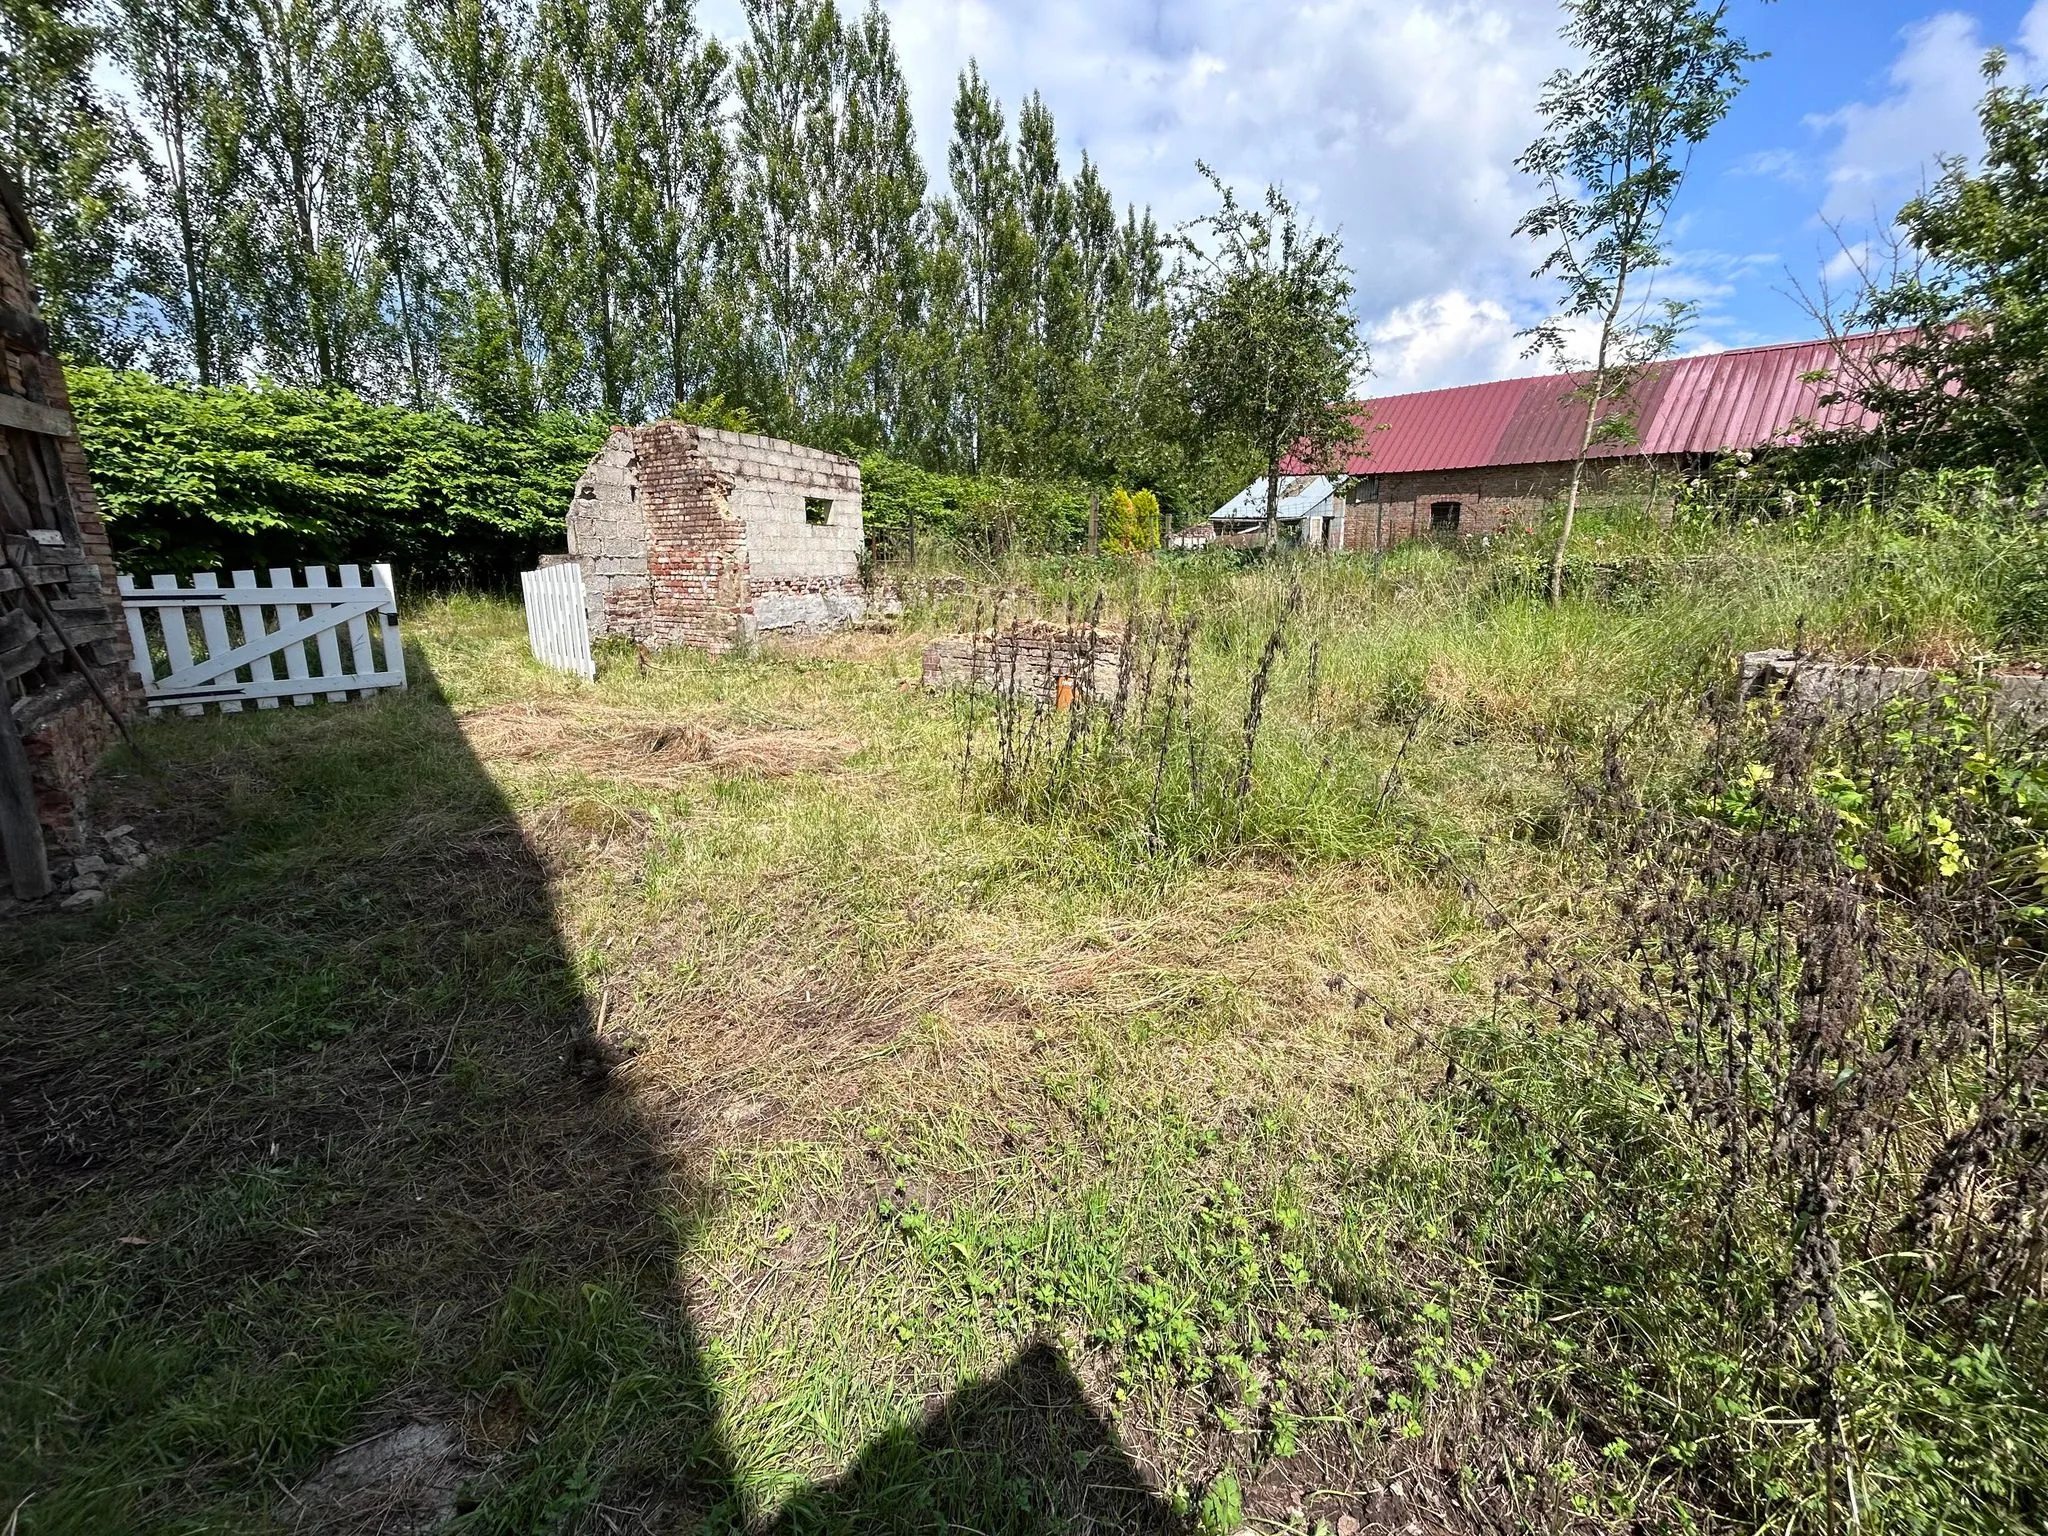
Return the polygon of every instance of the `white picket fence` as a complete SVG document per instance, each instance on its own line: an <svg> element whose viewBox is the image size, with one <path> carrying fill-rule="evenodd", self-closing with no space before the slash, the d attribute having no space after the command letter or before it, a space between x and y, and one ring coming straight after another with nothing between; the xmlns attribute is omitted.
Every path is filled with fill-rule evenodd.
<svg viewBox="0 0 2048 1536"><path fill-rule="evenodd" d="M298 706L407 686L391 566L379 563L367 578L355 564L338 567L339 582L330 584L326 567L269 569L265 583L251 570L234 571L224 587L218 573L199 573L185 587L174 575L153 575L146 586L126 575L119 581L136 661L149 708L199 715L209 703L239 713L246 702L267 710L287 699Z"/></svg>
<svg viewBox="0 0 2048 1536"><path fill-rule="evenodd" d="M521 573L531 650L536 660L593 681L596 675L589 631L581 566L573 560Z"/></svg>

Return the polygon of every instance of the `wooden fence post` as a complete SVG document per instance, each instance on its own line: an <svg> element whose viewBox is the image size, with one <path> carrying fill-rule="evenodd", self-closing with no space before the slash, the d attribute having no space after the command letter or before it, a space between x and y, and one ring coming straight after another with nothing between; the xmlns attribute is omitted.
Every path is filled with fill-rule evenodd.
<svg viewBox="0 0 2048 1536"><path fill-rule="evenodd" d="M0 685L0 839L14 892L22 900L36 900L48 895L52 887L44 841L36 812L35 797L29 763L4 685Z"/></svg>
<svg viewBox="0 0 2048 1536"><path fill-rule="evenodd" d="M1091 492L1089 510L1088 535L1088 551L1091 557L1099 556L1100 550L1100 496L1099 492Z"/></svg>

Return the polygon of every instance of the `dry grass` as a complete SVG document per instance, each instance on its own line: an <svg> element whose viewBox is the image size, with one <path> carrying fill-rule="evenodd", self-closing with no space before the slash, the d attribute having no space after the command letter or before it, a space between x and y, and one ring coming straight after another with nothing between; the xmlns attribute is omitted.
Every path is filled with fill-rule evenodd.
<svg viewBox="0 0 2048 1536"><path fill-rule="evenodd" d="M495 705L458 716L464 738L485 763L533 764L645 789L675 789L692 774L770 778L835 770L862 747L858 739L792 727L772 730L723 729L704 719L670 717L646 711L578 708L557 699Z"/></svg>

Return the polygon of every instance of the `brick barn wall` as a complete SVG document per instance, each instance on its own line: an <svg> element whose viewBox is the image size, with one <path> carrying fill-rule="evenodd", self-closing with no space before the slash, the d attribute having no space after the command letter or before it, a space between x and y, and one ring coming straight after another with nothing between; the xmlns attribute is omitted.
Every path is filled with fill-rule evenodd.
<svg viewBox="0 0 2048 1536"><path fill-rule="evenodd" d="M1548 507L1566 494L1572 467L1567 463L1389 474L1356 489L1345 507L1345 549L1366 550L1384 547L1412 538L1432 536L1432 502L1460 502L1459 538L1471 538L1536 527ZM1598 491L1615 474L1639 473L1645 460L1631 457L1628 461L1588 464L1587 488ZM1676 473L1679 460L1650 461L1667 473Z"/></svg>

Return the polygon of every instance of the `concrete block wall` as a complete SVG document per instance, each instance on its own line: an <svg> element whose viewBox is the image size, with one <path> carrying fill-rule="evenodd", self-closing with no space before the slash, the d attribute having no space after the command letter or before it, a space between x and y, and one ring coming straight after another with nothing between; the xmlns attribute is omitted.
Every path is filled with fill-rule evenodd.
<svg viewBox="0 0 2048 1536"><path fill-rule="evenodd" d="M766 437L663 421L640 429L618 428L578 483L569 508L570 548L582 566L593 636L623 635L657 648L684 645L719 651L769 629L837 627L860 617L866 603L858 572L863 539L859 465L836 455ZM824 525L808 522L808 498L830 499L831 511Z"/></svg>

